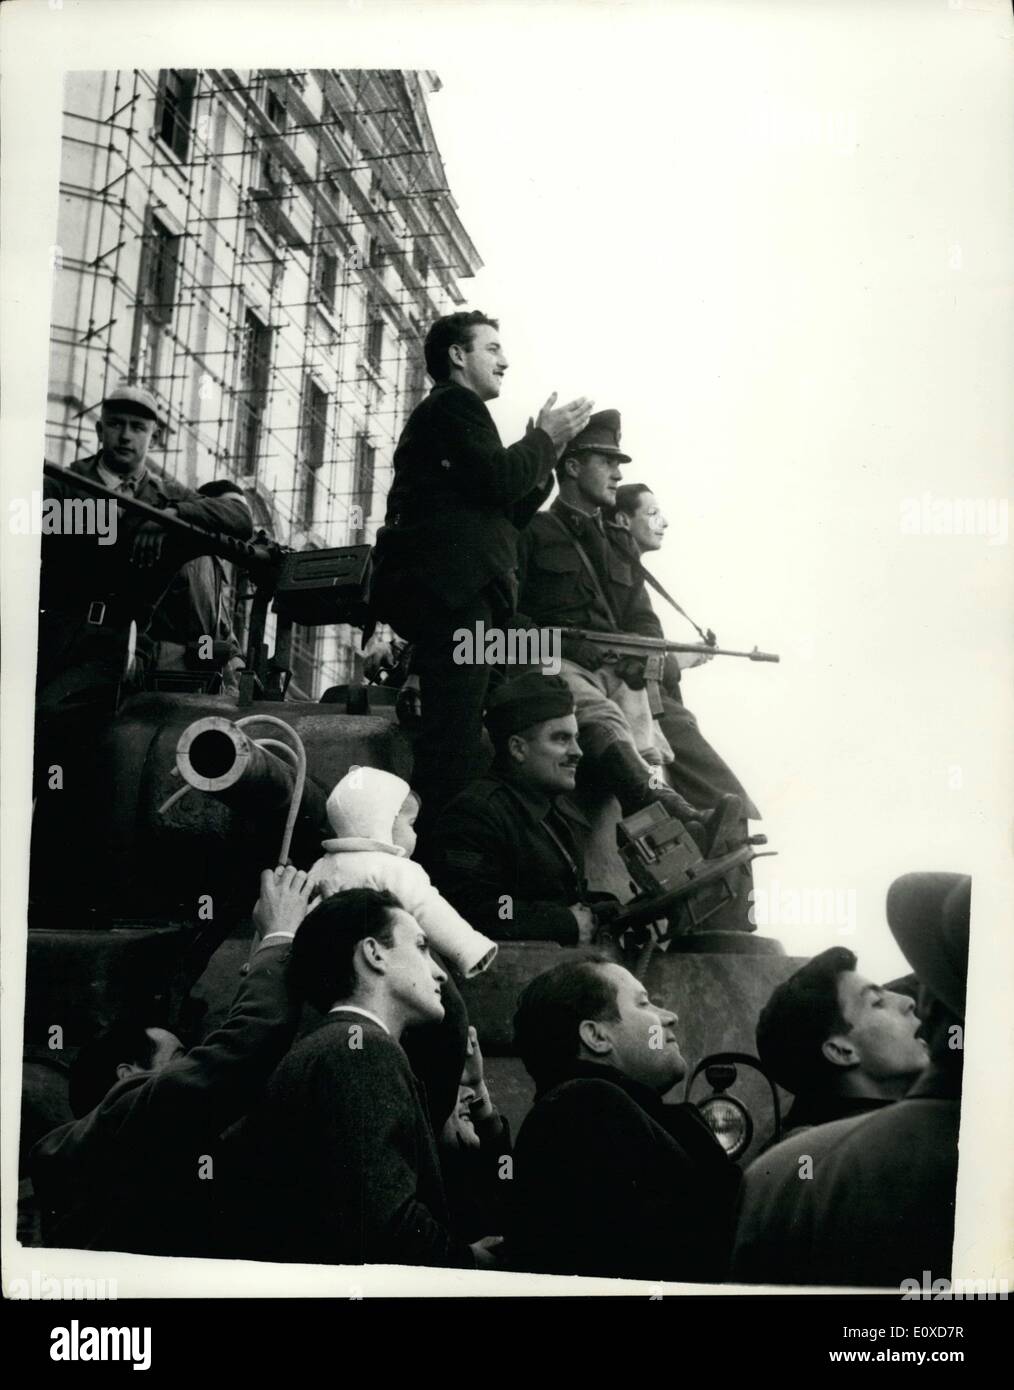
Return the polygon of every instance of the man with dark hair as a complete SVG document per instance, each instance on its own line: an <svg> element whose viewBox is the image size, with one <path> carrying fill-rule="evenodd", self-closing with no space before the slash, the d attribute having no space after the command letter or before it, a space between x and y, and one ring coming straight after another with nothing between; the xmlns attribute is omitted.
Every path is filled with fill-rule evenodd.
<svg viewBox="0 0 1014 1390"><path fill-rule="evenodd" d="M388 495L385 525L378 534L371 585L371 615L414 643L412 669L420 684L422 726L415 747L414 785L422 796L419 860L426 864L430 830L442 806L481 771L481 715L490 673L482 643L472 663L455 660L456 631L508 627L515 616L517 536L549 493L556 454L586 421L591 404L582 398L558 408L552 394L522 440L504 449L486 403L498 397L507 366L496 321L476 311L440 318L429 330L425 352L434 387L408 418L394 455L394 479Z"/></svg>
<svg viewBox="0 0 1014 1390"><path fill-rule="evenodd" d="M563 679L531 672L503 683L490 695L485 720L495 751L493 767L449 804L436 824L433 876L442 893L470 923L496 939L551 940L572 946L592 941L599 925L616 912L616 900L607 894L590 892L585 876L583 842L591 827L566 795L573 791L581 755L572 693Z"/></svg>
<svg viewBox="0 0 1014 1390"><path fill-rule="evenodd" d="M536 1102L521 1128L515 1149L507 1239L510 1266L536 1272L652 1279L713 1280L722 1277L739 1174L692 1105L663 1106L661 1098L686 1072L674 1031L677 1015L653 1003L639 980L617 963L595 956L554 967L531 982L522 994L515 1019L515 1045L537 1087Z"/></svg>
<svg viewBox="0 0 1014 1390"><path fill-rule="evenodd" d="M905 1290L908 1279L919 1289L926 1271L931 1279L950 1277L956 1183L971 882L965 875L915 872L895 880L887 896L887 914L892 933L920 980L920 1011L928 1043L928 1062L901 1099L870 1113L815 1126L785 1140L753 1162L745 1174L732 1263L732 1277L742 1282L871 1286ZM881 1023L866 1030L880 1033L879 1052L889 1025ZM848 969L842 978L860 984Z"/></svg>
<svg viewBox="0 0 1014 1390"><path fill-rule="evenodd" d="M176 1036L160 1028L121 1023L82 1049L71 1071L71 1105L77 1119L47 1134L31 1151L30 1172L43 1215L43 1231L46 1245L172 1255L214 1253L217 1189L212 1179L219 1135L248 1108L294 1035L298 1015L285 984L285 966L289 949L306 911L309 894L306 875L288 866L262 873L260 897L252 915L258 936L248 971L224 1022L188 1053Z"/></svg>
<svg viewBox="0 0 1014 1390"><path fill-rule="evenodd" d="M559 495L548 510L538 513L523 534L520 549L520 606L527 619L539 626L574 628L660 638L663 632L646 596L643 577L624 530L603 520L602 510L613 506L621 476L620 468L631 459L620 447L620 412L608 410L596 413L563 450L557 466ZM658 801L707 845L700 824L709 818L677 792L664 775L674 756L654 717L644 676L644 659L628 655L609 667L602 662L603 650L587 641L563 639L561 673L573 693L582 752L599 784L618 798L624 816Z"/></svg>
<svg viewBox="0 0 1014 1390"><path fill-rule="evenodd" d="M176 574L163 595L138 646L143 647L146 665L152 670L202 673L213 679L211 688L233 695L238 694L237 667L242 664L242 653L235 636L227 602L229 583L224 564L217 556L203 555L189 561ZM230 479L217 479L198 487L197 496L213 498L235 497L249 510L249 503L242 488Z"/></svg>
<svg viewBox="0 0 1014 1390"><path fill-rule="evenodd" d="M250 1230L250 1254L257 1258L319 1263L379 1263L470 1267L492 1263L488 1241L468 1246L451 1235L435 1140L423 1094L400 1042L406 1027L444 1017L441 987L447 975L430 955L425 933L389 892L360 888L334 894L317 905L304 922L290 964L290 987L327 1017L325 1024L296 1044L271 1078L261 1109L251 1117L242 1143L256 1174L258 1221Z"/></svg>
<svg viewBox="0 0 1014 1390"><path fill-rule="evenodd" d="M929 1062L927 1045L917 1033L921 1024L911 997L874 984L856 973L857 956L845 947L832 947L816 956L775 989L761 1013L756 1034L758 1055L769 1075L796 1097L786 1123L786 1131L864 1113L888 1104L905 1094Z"/></svg>

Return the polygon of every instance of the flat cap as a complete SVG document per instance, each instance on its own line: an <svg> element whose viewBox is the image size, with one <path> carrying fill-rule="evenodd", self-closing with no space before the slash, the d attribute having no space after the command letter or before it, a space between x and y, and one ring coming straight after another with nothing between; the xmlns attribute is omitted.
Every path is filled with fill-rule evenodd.
<svg viewBox="0 0 1014 1390"><path fill-rule="evenodd" d="M160 410L154 395L142 386L122 381L103 397L102 406L106 408L111 407L123 413L137 414L149 417L159 424L162 423Z"/></svg>
<svg viewBox="0 0 1014 1390"><path fill-rule="evenodd" d="M959 1018L964 1018L969 939L971 880L967 875L939 872L917 872L904 875L894 881L888 891L886 908L889 926L899 946L923 987Z"/></svg>
<svg viewBox="0 0 1014 1390"><path fill-rule="evenodd" d="M486 726L495 745L500 743L512 734L546 721L574 713L574 701L570 689L561 677L534 673L528 673L509 680L498 687L489 698L485 718Z"/></svg>
<svg viewBox="0 0 1014 1390"><path fill-rule="evenodd" d="M565 455L592 451L613 457L622 462L630 462L632 457L621 451L619 446L621 434L621 417L619 411L608 409L592 414L585 428L576 435L565 448Z"/></svg>

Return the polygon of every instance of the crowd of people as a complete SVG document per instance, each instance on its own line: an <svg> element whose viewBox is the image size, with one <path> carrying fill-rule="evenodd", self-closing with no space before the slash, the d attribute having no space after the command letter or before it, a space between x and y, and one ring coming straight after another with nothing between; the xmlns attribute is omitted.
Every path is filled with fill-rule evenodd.
<svg viewBox="0 0 1014 1390"><path fill-rule="evenodd" d="M249 967L225 1021L192 1050L159 1026L118 1025L81 1050L72 1070L71 1099L77 1116L36 1144L30 1168L49 1245L323 1264L379 1263L685 1281L896 1287L914 1271L950 1275L971 882L958 874L912 874L895 881L887 901L888 923L914 969L919 999L861 978L853 955L836 947L804 965L776 989L757 1022L757 1052L773 1077L796 1095L786 1135L740 1173L693 1104L664 1102L686 1072L676 1014L649 996L640 979L615 957L595 950L571 953L523 987L514 1016L515 1047L535 1087L534 1101L515 1139L489 1092L480 1043L457 986L417 919L387 887L357 886L330 891L326 881L289 866L263 872Z"/></svg>
<svg viewBox="0 0 1014 1390"><path fill-rule="evenodd" d="M664 1101L686 1074L676 1015L652 998L608 941L618 899L589 887L584 857L589 825L575 791L614 795L624 816L658 803L711 855L720 833L744 837L758 809L682 701L682 672L708 654L668 655L660 681L636 655L607 663L596 643L564 637L559 670L494 671L483 658L462 662L455 634L476 626L664 636L647 589L674 603L642 563L662 542L667 523L646 484L621 484L620 415L582 398L560 407L551 396L520 441L504 449L488 409L508 369L496 319L460 312L435 322L425 344L433 389L405 424L372 571L370 618L411 645L404 664L420 696L411 784L383 768L351 768L327 799L328 836L315 863L263 871L249 962L228 1016L192 1049L153 1019L124 1019L80 1049L70 1075L73 1118L34 1146L30 1170L48 1245L333 1264L364 1262L699 1281L894 1284L915 1271L950 1272L970 883L952 874L900 878L888 896L887 921L915 971L916 984L883 988L857 975L855 955L838 947L814 958L776 989L757 1021L757 1054L771 1077L795 1096L787 1136L741 1173L692 1104ZM166 571L157 522L144 520L126 538L139 579L82 599L66 564L44 565L38 740L81 738L76 717L114 708L122 679L124 634L133 625L164 660L186 662L193 641L210 636L225 692L234 687L239 654L222 607L222 568L207 555ZM156 479L144 461L159 413L144 388L124 385L103 402L99 454L77 469L212 531L248 538L254 526L240 489L226 481L194 494ZM500 941L549 940L574 949L526 985L516 1002L513 1042L535 1087L532 1107L515 1137L487 1085L480 1036L458 984L495 967ZM721 926L743 926L751 879L745 865Z"/></svg>

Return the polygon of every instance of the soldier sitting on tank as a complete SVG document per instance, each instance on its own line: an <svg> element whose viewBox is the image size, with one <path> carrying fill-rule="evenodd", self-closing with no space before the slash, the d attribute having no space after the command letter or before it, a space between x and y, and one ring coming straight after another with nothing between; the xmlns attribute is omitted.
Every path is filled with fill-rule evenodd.
<svg viewBox="0 0 1014 1390"><path fill-rule="evenodd" d="M786 1119L785 1132L846 1118L885 1107L904 1095L926 1067L929 1056L926 1042L919 1036L920 1022L912 996L878 986L856 973L857 957L845 947L832 947L817 955L776 988L759 1016L756 1035L758 1055L772 1079L793 1093L796 1100Z"/></svg>
<svg viewBox="0 0 1014 1390"><path fill-rule="evenodd" d="M578 628L663 638L661 626L649 603L626 532L603 521L602 509L613 505L623 465L631 460L620 448L620 414L613 409L594 414L586 427L565 446L556 468L559 494L548 510L537 513L521 536L519 548L519 610L538 627ZM718 812L698 811L665 781L664 768L673 762L673 753L653 715L645 682L643 658L628 656L609 667L602 665L600 649L587 641L563 639L561 674L573 693L582 752L599 785L616 796L625 816L657 801L685 825L704 848L710 839L700 827ZM716 820L736 818L729 807Z"/></svg>
<svg viewBox="0 0 1014 1390"><path fill-rule="evenodd" d="M692 1104L663 1105L662 1098L685 1074L686 1066L675 1034L677 1015L651 1000L639 980L620 965L597 957L564 962L534 979L522 993L514 1022L516 1048L537 1088L535 1102L519 1131L507 1201L506 1261L511 1268L544 1273L648 1279L719 1280L724 1274L740 1175Z"/></svg>
<svg viewBox="0 0 1014 1390"><path fill-rule="evenodd" d="M238 695L237 668L242 665L242 654L227 607L229 583L223 562L216 556L202 555L187 562L173 578L158 604L150 624L138 643L148 670L200 672L217 679L217 685L225 694ZM250 509L242 487L228 479L218 479L202 485L197 491L198 497L236 499L242 506Z"/></svg>
<svg viewBox="0 0 1014 1390"><path fill-rule="evenodd" d="M495 751L493 767L451 802L436 823L434 879L444 896L475 926L496 939L547 939L571 946L591 942L601 924L617 913L618 903L611 895L590 892L586 883L582 842L591 827L565 796L575 788L576 771L581 758L573 696L563 678L530 673L502 683L489 699L485 720Z"/></svg>
<svg viewBox="0 0 1014 1390"><path fill-rule="evenodd" d="M30 1173L41 1212L45 1245L174 1255L215 1253L219 1237L217 1204L221 1183L200 1180L214 1178L219 1135L249 1108L291 1042L299 1019L285 983L289 950L309 906L310 887L307 875L288 866L262 873L260 895L253 913L256 936L250 966L224 1022L188 1053L175 1035L159 1027L120 1023L82 1048L71 1070L70 1105L77 1119L52 1131L35 1146L30 1157Z"/></svg>

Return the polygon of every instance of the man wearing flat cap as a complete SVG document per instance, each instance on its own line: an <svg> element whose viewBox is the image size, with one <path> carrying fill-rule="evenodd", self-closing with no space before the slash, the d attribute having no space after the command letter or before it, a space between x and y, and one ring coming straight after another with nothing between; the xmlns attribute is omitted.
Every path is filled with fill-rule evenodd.
<svg viewBox="0 0 1014 1390"><path fill-rule="evenodd" d="M165 532L155 520L141 520L117 506L114 544L102 544L94 534L43 535L41 548L40 609L36 695L36 832L50 815L71 826L83 807L74 808L71 788L89 785L88 759L92 758L96 723L115 710L131 658L132 633L141 637L161 596L182 564L196 553L166 541ZM66 478L45 480L44 497L62 502L76 497L73 475L79 475L210 531L246 540L253 532L252 518L245 501L234 494L201 498L188 487L149 468L148 452L162 421L156 398L142 386L120 383L104 397L96 427L100 448L95 455L73 462ZM51 788L49 769L57 765L63 772L62 786Z"/></svg>
<svg viewBox="0 0 1014 1390"><path fill-rule="evenodd" d="M166 532L153 520L139 521L120 508L115 545L97 546L94 537L56 536L43 538L38 689L44 703L81 694L95 679L100 687L109 688L111 671L122 672L131 622L135 622L139 636L147 626L155 604L186 557L166 544ZM148 454L162 421L157 399L144 387L122 382L105 395L96 427L100 450L71 464L70 471L206 530L245 540L253 534L252 516L244 498L231 491L214 497L201 496L185 485L150 469ZM73 480L47 481L46 496L72 495ZM77 668L77 675L68 679L69 669Z"/></svg>
<svg viewBox="0 0 1014 1390"><path fill-rule="evenodd" d="M756 1160L745 1173L731 1272L735 1282L875 1286L903 1291L921 1286L925 1271L932 1280L950 1278L957 1168L971 885L968 876L948 873L910 873L894 881L887 896L887 916L891 931L919 980L922 1029L928 1048L928 1064L902 1099L871 1113L815 1126L785 1140Z"/></svg>
<svg viewBox="0 0 1014 1390"><path fill-rule="evenodd" d="M604 521L602 509L613 507L622 467L631 459L620 447L620 413L607 409L592 415L586 427L567 444L556 466L559 494L549 509L535 516L521 537L519 608L527 620L540 627L576 628L657 638L664 635L645 591L645 583L625 529ZM702 824L709 814L695 809L667 783L663 771L674 755L653 715L643 676L643 659L627 656L614 666L603 666L599 649L591 643L564 639L561 672L574 697L581 748L597 781L618 798L624 816L657 801L681 821Z"/></svg>
<svg viewBox="0 0 1014 1390"><path fill-rule="evenodd" d="M616 901L610 895L590 892L584 876L583 840L590 828L566 797L574 789L576 770L581 758L573 698L565 680L532 672L499 685L489 700L485 720L496 754L491 772L474 782L445 808L436 825L433 878L442 893L472 925L495 939L550 940L573 946L591 941L601 921L616 913Z"/></svg>

